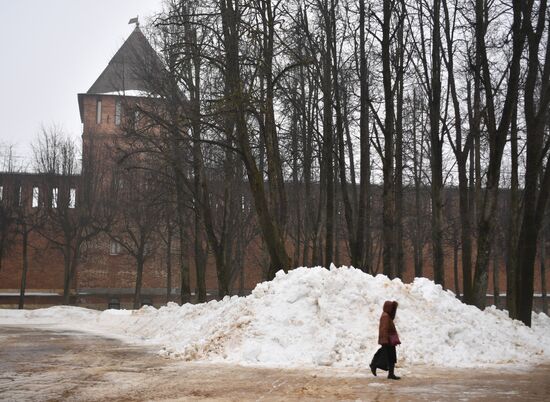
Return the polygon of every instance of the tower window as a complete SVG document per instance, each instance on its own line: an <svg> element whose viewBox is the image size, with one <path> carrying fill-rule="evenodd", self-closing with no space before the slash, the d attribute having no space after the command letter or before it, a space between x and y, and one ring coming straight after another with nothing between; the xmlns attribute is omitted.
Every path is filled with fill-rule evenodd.
<svg viewBox="0 0 550 402"><path fill-rule="evenodd" d="M69 194L69 208L74 209L76 206L76 189L72 188L71 187Z"/></svg>
<svg viewBox="0 0 550 402"><path fill-rule="evenodd" d="M57 208L58 204L58 188L53 188L52 191L52 200L51 204L52 208Z"/></svg>
<svg viewBox="0 0 550 402"><path fill-rule="evenodd" d="M122 105L120 100L117 100L115 104L115 125L120 125L121 123Z"/></svg>
<svg viewBox="0 0 550 402"><path fill-rule="evenodd" d="M101 124L102 118L102 101L99 99L98 98L96 105L96 122L97 124Z"/></svg>
<svg viewBox="0 0 550 402"><path fill-rule="evenodd" d="M37 187L33 187L32 207L33 208L37 208L39 205L39 188Z"/></svg>
<svg viewBox="0 0 550 402"><path fill-rule="evenodd" d="M114 240L111 240L110 245L110 255L117 255L121 253L121 250L122 248L120 243Z"/></svg>

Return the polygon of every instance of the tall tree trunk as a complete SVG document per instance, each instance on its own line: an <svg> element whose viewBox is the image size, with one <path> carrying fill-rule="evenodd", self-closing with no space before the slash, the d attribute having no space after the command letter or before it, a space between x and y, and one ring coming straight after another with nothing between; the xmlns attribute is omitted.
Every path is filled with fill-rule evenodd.
<svg viewBox="0 0 550 402"><path fill-rule="evenodd" d="M383 1L382 43L381 49L382 59L382 68L385 108L384 130L383 175L383 227L382 231L383 249L383 271L385 275L393 278L395 275L395 268L393 262L393 258L395 246L394 237L395 202L394 183L394 101L393 80L391 68L390 44L390 34L392 11L392 2L388 1Z"/></svg>
<svg viewBox="0 0 550 402"><path fill-rule="evenodd" d="M336 115L336 130L338 142L337 144L338 154L338 170L341 188L342 200L346 225L350 248L352 253L351 257L352 261L357 261L360 257L353 254L357 251L354 213L350 197L346 174L347 166L346 167L344 132L344 119L342 113L342 106L340 82L340 78L338 73L336 39L333 38L332 50L333 56L332 70L334 86L334 92ZM335 30L335 21L334 8L332 8L331 17L334 32ZM336 241L336 250L339 251L338 241ZM339 258L334 259L339 263ZM340 214L340 208L338 210Z"/></svg>
<svg viewBox="0 0 550 402"><path fill-rule="evenodd" d="M443 198L442 194L443 188L443 142L440 136L439 123L440 116L441 90L440 27L440 0L435 0L433 7L433 31L431 80L430 113L430 141L431 149L430 158L432 174L431 192L432 206L432 242L434 281L439 284L445 286L444 256L443 249Z"/></svg>
<svg viewBox="0 0 550 402"><path fill-rule="evenodd" d="M528 39L528 51L527 74L525 79L524 100L524 106L526 129L526 152L524 201L523 214L518 245L518 295L517 302L518 318L527 325L531 325L533 301L535 265L536 253L539 232L544 218L550 194L550 159L547 154L550 144L545 132L548 124L550 101L550 23L548 19L548 6L547 1L523 3L521 9L523 13L524 24ZM543 35L546 35L546 41L542 43ZM533 21L537 22L533 28ZM543 53L542 60L539 59ZM533 10L536 5L537 9Z"/></svg>
<svg viewBox="0 0 550 402"><path fill-rule="evenodd" d="M476 0L476 53L480 55L481 72L486 87L485 94L486 104L484 113L487 127L489 148L489 161L486 173L487 178L478 220L478 245L473 289L474 301L477 307L484 308L486 304L486 298L488 270L498 199L501 163L508 132L519 90L519 81L521 69L520 63L522 55L525 35L522 29L522 2L518 0L513 3L513 14L512 35L513 47L506 92L502 108L500 121L497 123L493 90L491 84L490 68L485 45L485 31L488 12L485 8L486 4L484 0Z"/></svg>
<svg viewBox="0 0 550 402"><path fill-rule="evenodd" d="M548 314L548 303L547 299L546 278L546 269L545 271L546 263L546 229L544 228L541 232L540 241L541 245L540 246L540 269L541 289L542 311L546 314Z"/></svg>
<svg viewBox="0 0 550 402"><path fill-rule="evenodd" d="M18 307L20 309L24 309L25 296L27 275L28 269L28 237L29 233L25 226L22 231L22 253L23 259L21 279L20 288L19 302Z"/></svg>
<svg viewBox="0 0 550 402"><path fill-rule="evenodd" d="M236 174L235 160L229 151L225 152L224 169L224 183L223 220L221 233L219 237L216 234L214 228L214 218L213 214L215 210L210 201L210 193L208 185L202 172L203 160L202 153L199 149L196 155L198 161L200 161L201 170L200 189L199 194L202 207L202 216L204 223L204 227L208 241L212 249L214 254L218 286L218 298L222 298L229 293L230 277L230 264L227 262L230 260L232 253L230 249L233 240L229 235L228 219L231 211L235 210L235 198L232 184ZM198 251L201 260L197 262L201 267L201 280L205 283L204 273L206 268L206 254L201 244ZM204 289L200 297L206 300L206 287L204 284ZM239 193L239 209L241 206L241 196Z"/></svg>
<svg viewBox="0 0 550 402"><path fill-rule="evenodd" d="M465 149L458 165L459 175L459 205L461 228L462 258L463 287L464 295L464 301L470 303L472 299L472 252L471 229L471 214L469 196L470 198L466 167L466 163L469 149Z"/></svg>
<svg viewBox="0 0 550 402"><path fill-rule="evenodd" d="M236 136L241 154L247 173L249 183L263 239L267 247L270 257L270 265L267 278L271 280L279 269L287 270L290 266L290 259L286 251L282 234L276 220L271 215L265 193L263 175L258 169L251 147L246 120L246 102L240 69L239 42L240 28L240 12L237 0L220 0L220 6L225 52L225 78L227 103L233 107L232 116L235 122Z"/></svg>
<svg viewBox="0 0 550 402"><path fill-rule="evenodd" d="M325 178L325 194L326 198L325 209L325 257L324 264L327 269L333 261L334 233L334 194L333 161L333 134L332 111L333 107L332 96L332 82L331 71L332 67L331 58L332 36L332 27L329 0L323 0L323 9L324 31L326 38L325 47L322 55L323 61L322 92L323 90L323 170Z"/></svg>
<svg viewBox="0 0 550 402"><path fill-rule="evenodd" d="M355 247L355 251L352 255L352 265L356 267L360 267L366 271L373 266L369 250L371 249L370 209L368 206L370 194L370 148L369 115L368 105L369 99L369 76L367 65L365 44L366 40L365 35L365 0L359 0L360 36L360 71L359 75L360 83L360 180L357 229ZM354 261L353 256L360 259Z"/></svg>
<svg viewBox="0 0 550 402"><path fill-rule="evenodd" d="M72 249L72 253L70 269L70 276L69 281L70 285L75 289L75 294L78 295L77 280L76 276L77 272L81 259L80 248L81 250L81 242L79 245L75 245L74 249ZM75 298L75 304L78 300L78 298ZM71 301L69 296L69 298L69 304ZM70 297L70 291L69 294Z"/></svg>
<svg viewBox="0 0 550 402"><path fill-rule="evenodd" d="M511 171L510 194L510 202L508 226L507 237L507 254L506 277L507 288L506 293L506 307L509 313L510 317L517 317L516 301L517 297L517 277L518 255L519 217L520 212L519 195L519 175L518 171L519 167L518 158L519 158L518 141L517 108L517 102L514 108L514 114L511 124L510 142L511 146Z"/></svg>
<svg viewBox="0 0 550 402"><path fill-rule="evenodd" d="M220 247L216 250L214 250L214 255L216 262L216 266L221 268L217 270L218 296L218 298L221 299L230 293L230 277L229 272L227 268L227 261Z"/></svg>
<svg viewBox="0 0 550 402"><path fill-rule="evenodd" d="M478 196L477 191L475 184L475 156L474 158L475 150L475 132L474 135L474 146L470 149L469 158L469 163L468 182L469 186L468 191L468 207L470 214L471 232L470 230L471 238L475 236L475 230L477 230L477 211L476 200ZM472 281L470 282L471 292L471 298L469 304L474 304L473 295L473 268L472 270Z"/></svg>
<svg viewBox="0 0 550 402"><path fill-rule="evenodd" d="M454 34L452 21L456 18L456 8L452 20L451 20L447 4L447 0L443 0L442 3L444 13L445 29L445 34L447 45L447 55L446 62L449 86L450 88L455 120L454 122L455 136L454 147L451 139L450 142L456 158L457 164L459 184L459 207L460 227L461 231L460 236L462 252L463 296L463 300L469 303L472 298L472 253L471 230L471 216L470 211L467 169L468 156L472 146L473 134L472 129L463 143L462 132L462 119L460 101L457 91L454 70L454 48L453 40ZM469 81L467 83L467 93L469 97L471 90L471 85ZM455 281L459 281L458 280L455 273ZM469 99L467 104L470 105Z"/></svg>
<svg viewBox="0 0 550 402"><path fill-rule="evenodd" d="M456 229L454 233L453 244L453 265L454 281L454 285L455 293L459 298L460 296L459 279L458 261L459 243L456 232Z"/></svg>
<svg viewBox="0 0 550 402"><path fill-rule="evenodd" d="M180 299L181 305L190 301L190 288L189 267L186 260L187 254L185 250L187 246L185 240L187 236L185 231L186 227L185 206L184 181L181 176L182 172L177 169L175 170L176 190L176 207L178 230L179 252L180 284Z"/></svg>
<svg viewBox="0 0 550 402"><path fill-rule="evenodd" d="M206 292L206 257L203 245L204 236L201 225L201 216L205 213L200 210L211 206L201 202L201 191L209 191L206 187L206 181L203 170L204 165L201 146L201 111L200 107L201 103L201 61L199 51L195 46L192 50L192 64L189 65L189 78L188 83L191 96L191 117L193 144L192 143L193 161L193 181L195 201L194 216L194 243L195 265L197 285L197 298L198 302L205 302L207 297ZM193 36L196 36L194 29L189 29ZM191 43L196 43L196 37L192 37Z"/></svg>
<svg viewBox="0 0 550 402"><path fill-rule="evenodd" d="M311 260L309 259L310 251L310 245L313 240L313 234L314 212L312 195L311 176L311 157L312 137L310 133L312 125L308 120L307 125L307 129L303 136L305 140L304 145L304 161L303 168L305 199L304 224L304 244L302 256L303 256L303 266L309 266L309 262L313 263L313 255Z"/></svg>
<svg viewBox="0 0 550 402"><path fill-rule="evenodd" d="M499 273L500 269L498 251L495 246L493 254L493 294L494 298L493 299L494 304L498 309L500 302L500 287L499 285L500 277Z"/></svg>
<svg viewBox="0 0 550 402"><path fill-rule="evenodd" d="M185 239L185 232L184 228L179 227L179 245L180 251L179 256L180 278L180 303L184 304L190 301L189 271L189 267L187 261L187 254L185 250L187 246Z"/></svg>
<svg viewBox="0 0 550 402"><path fill-rule="evenodd" d="M166 254L166 268L167 272L166 281L166 303L171 302L172 284L172 238L173 236L172 227L169 221L167 227L167 231Z"/></svg>
<svg viewBox="0 0 550 402"><path fill-rule="evenodd" d="M276 129L275 120L274 105L273 54L275 27L276 22L274 18L271 0L262 0L261 4L263 25L263 64L266 89L265 108L265 134L266 139L265 143L267 156L270 197L272 207L272 212L281 231L284 232L286 218L287 200L282 169L282 163Z"/></svg>
<svg viewBox="0 0 550 402"><path fill-rule="evenodd" d="M246 264L244 263L246 255L242 255L242 263L239 272L239 291L238 295L241 296L245 296L245 272ZM245 253L247 248L243 248L243 253Z"/></svg>
<svg viewBox="0 0 550 402"><path fill-rule="evenodd" d="M343 84L342 91L343 120L346 139L347 157L349 161L350 181L351 187L350 191L351 193L350 197L352 201L352 205L354 213L357 213L358 194L357 193L357 185L354 150L354 145L351 134L350 125L350 119L345 117L350 115L349 104L350 101L349 96L349 82L347 78Z"/></svg>
<svg viewBox="0 0 550 402"><path fill-rule="evenodd" d="M137 268L135 288L133 307L135 309L139 309L141 306L141 298L142 282L144 263L143 257L136 257L136 268Z"/></svg>
<svg viewBox="0 0 550 402"><path fill-rule="evenodd" d="M70 245L65 244L63 247L64 265L64 277L63 300L63 305L70 305L70 293L71 271L71 250Z"/></svg>
<svg viewBox="0 0 550 402"><path fill-rule="evenodd" d="M197 283L197 300L199 303L206 302L207 298L206 291L206 255L203 245L203 238L204 238L200 222L200 217L197 211L194 218L195 234L194 244L195 258L195 264Z"/></svg>
<svg viewBox="0 0 550 402"><path fill-rule="evenodd" d="M303 266L309 266L310 261L313 265L313 254L311 260L309 259L310 249L310 243L313 247L314 240L313 227L315 219L315 209L313 205L312 186L312 173L311 169L313 161L313 136L314 126L312 120L314 105L312 101L314 89L310 87L306 101L305 80L304 67L301 65L299 71L300 75L301 103L303 111L302 126L303 156L303 176L305 196L304 229L304 233L303 262ZM310 81L310 86L313 84Z"/></svg>
<svg viewBox="0 0 550 402"><path fill-rule="evenodd" d="M536 192L537 180L536 171L540 172L541 156L541 142L537 142L536 134L541 135L538 139L542 140L542 129L539 133L530 133L528 122L527 138L527 160L525 174L525 183L523 217L518 244L518 259L519 263L517 276L518 284L518 293L517 304L518 318L527 325L531 326L531 314L533 303L534 279L534 271L538 236L550 194L550 158L548 158L544 175L541 180L540 191ZM534 138L529 138L531 134Z"/></svg>
<svg viewBox="0 0 550 402"><path fill-rule="evenodd" d="M298 139L299 135L298 130L298 121L299 117L296 108L292 115L291 144L292 154L292 162L293 204L293 208L295 212L294 219L294 253L292 262L293 266L300 266L300 250L302 241L301 234L302 233L301 226L301 222L302 218L301 213L301 191L297 191L300 186L298 171L299 169ZM295 98L294 103L295 105L297 103Z"/></svg>
<svg viewBox="0 0 550 402"><path fill-rule="evenodd" d="M413 123L412 131L414 152L413 150L413 171L415 194L415 211L413 244L414 264L414 269L415 277L423 277L423 234L421 234L421 223L423 220L423 214L421 198L421 191L423 168L422 170L423 160L423 144L424 140L423 131L423 112L420 113L421 124L420 129L422 133L419 141L417 135L417 111L418 101L415 88L413 91L413 102L412 117ZM420 153L417 148L418 144L420 147Z"/></svg>
<svg viewBox="0 0 550 402"><path fill-rule="evenodd" d="M402 278L404 270L403 230L403 127L403 109L404 87L404 54L405 54L403 33L404 29L404 16L397 30L397 40L396 85L396 107L395 130L395 223L394 227L395 231L395 262L396 276ZM404 1L401 1L401 14L406 13Z"/></svg>

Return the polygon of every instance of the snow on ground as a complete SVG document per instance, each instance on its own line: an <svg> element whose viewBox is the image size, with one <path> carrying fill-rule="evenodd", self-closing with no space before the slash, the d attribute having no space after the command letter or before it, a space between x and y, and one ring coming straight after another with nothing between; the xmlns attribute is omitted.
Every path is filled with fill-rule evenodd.
<svg viewBox="0 0 550 402"><path fill-rule="evenodd" d="M0 325L37 325L67 330L81 330L120 338L127 341L159 345L161 354L175 358L286 367L306 366L366 367L377 348L378 324L384 300L396 300L400 303L395 321L402 343L398 348L398 362L403 366L422 364L450 367L478 367L498 365L520 365L550 362L550 318L544 314L533 314L532 328L510 319L506 312L490 307L483 311L460 302L451 291L446 291L426 278L416 278L412 284L404 284L398 279L390 280L384 275L371 276L357 269L344 267L327 269L316 267L295 269L286 274L279 272L273 281L260 283L248 297L227 297L221 301L195 305L187 304L182 306L172 303L158 309L147 307L137 310L109 310L102 312L75 307L57 307L35 310L0 310Z"/></svg>

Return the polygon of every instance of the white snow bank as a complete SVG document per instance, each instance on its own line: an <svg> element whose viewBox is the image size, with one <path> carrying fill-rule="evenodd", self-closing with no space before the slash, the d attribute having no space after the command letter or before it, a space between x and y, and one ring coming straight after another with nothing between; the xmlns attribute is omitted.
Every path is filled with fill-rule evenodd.
<svg viewBox="0 0 550 402"><path fill-rule="evenodd" d="M279 272L274 280L259 284L249 297L226 297L223 301L194 305L188 304L181 306L171 303L159 309L145 307L137 311L109 310L102 312L73 307L56 307L32 311L0 310L0 325L44 325L55 328L81 330L117 337L127 340L161 345L163 355L190 360L206 360L288 367L295 366L313 366L366 367L377 348L378 323L384 300L398 300L399 306L395 322L403 344L397 348L399 365L427 364L448 367L475 367L504 364L517 365L550 362L550 318L544 314L533 314L532 328L510 319L506 312L490 307L483 311L460 302L453 293L425 278L416 278L412 284L404 284L398 279L390 280L384 275L372 276L348 267L326 269L317 267L295 269L286 274Z"/></svg>

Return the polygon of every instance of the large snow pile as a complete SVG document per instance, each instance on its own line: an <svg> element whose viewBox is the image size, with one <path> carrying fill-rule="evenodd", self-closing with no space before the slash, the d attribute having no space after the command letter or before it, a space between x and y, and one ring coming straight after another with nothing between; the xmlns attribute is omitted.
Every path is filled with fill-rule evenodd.
<svg viewBox="0 0 550 402"><path fill-rule="evenodd" d="M403 344L397 348L399 365L425 364L452 367L472 367L499 364L520 364L550 361L550 318L544 314L533 314L532 329L508 318L507 313L492 307L482 310L463 304L450 292L424 278L417 278L410 285L379 275L374 277L356 269L347 267L326 269L317 267L295 269L286 274L280 271L274 281L260 283L248 297L233 297L198 305L179 305L172 303L159 309L145 307L137 311L111 310L102 312L72 307L57 307L32 311L0 310L0 325L39 324L119 336L123 339L160 345L162 355L189 360L205 360L276 366L329 366L366 367L377 348L378 323L384 300L397 300L399 305L395 322Z"/></svg>

